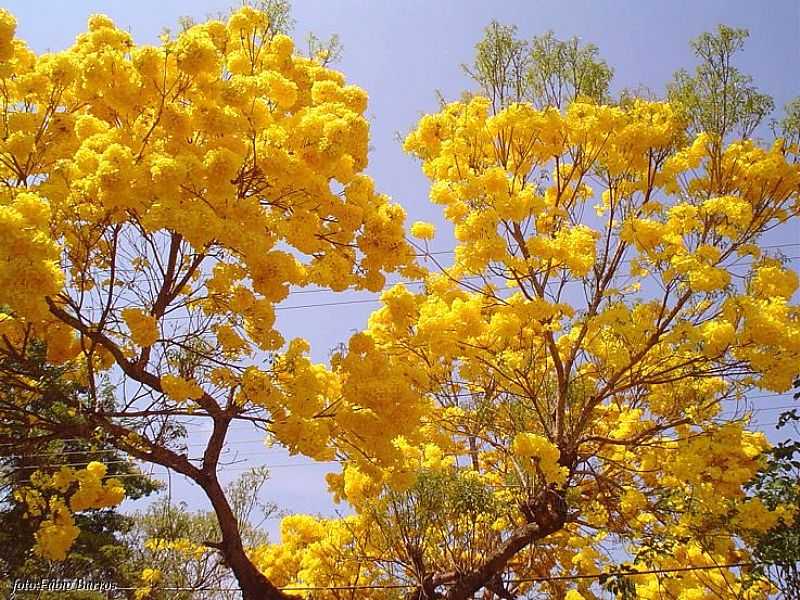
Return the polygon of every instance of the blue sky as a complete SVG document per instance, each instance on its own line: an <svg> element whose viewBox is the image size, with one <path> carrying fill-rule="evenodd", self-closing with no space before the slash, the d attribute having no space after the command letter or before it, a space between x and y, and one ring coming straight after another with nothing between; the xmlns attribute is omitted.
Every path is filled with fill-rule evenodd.
<svg viewBox="0 0 800 600"><path fill-rule="evenodd" d="M598 46L601 54L615 70L613 91L642 84L660 93L676 69L695 65L688 41L720 23L749 29L751 36L737 62L740 69L751 74L761 90L772 95L778 108L800 94L797 66L800 62L800 1L778 0L767 2L707 0L649 1L515 1L497 2L459 1L297 0L293 9L296 39L302 41L310 30L322 38L338 33L345 51L337 66L349 79L369 91L373 149L369 169L378 187L407 209L409 222L420 219L440 223L439 209L427 201L427 183L416 162L402 152L395 135L409 131L421 114L436 109L436 89L452 100L471 85L459 66L472 60L474 45L491 19L518 26L520 37L529 38L552 29L559 38L577 36ZM112 17L118 25L131 31L137 43L155 43L163 26L174 26L183 14L199 19L235 6L232 0L159 1L7 0L3 3L18 19L18 34L37 51L58 50L71 44L91 13L102 12ZM311 341L316 360L326 360L329 349L363 326L374 303L281 311L278 322L287 336L303 336ZM322 476L327 466L276 467L268 496L290 510L331 513ZM286 307L352 299L356 295L306 294L289 297ZM198 493L176 482L172 493L198 507L204 502ZM236 445L250 463L260 458L257 443ZM772 242L800 243L800 232L784 230ZM291 461L279 452L268 451L264 464L287 464ZM434 249L451 249L452 243L446 234L432 244ZM240 441L257 439L255 433L242 434ZM774 420L774 411L765 420Z"/></svg>

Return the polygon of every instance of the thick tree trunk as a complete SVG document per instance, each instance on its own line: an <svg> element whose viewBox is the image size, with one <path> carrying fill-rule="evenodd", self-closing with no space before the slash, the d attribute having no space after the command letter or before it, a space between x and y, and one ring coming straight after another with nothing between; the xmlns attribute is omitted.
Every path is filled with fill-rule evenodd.
<svg viewBox="0 0 800 600"><path fill-rule="evenodd" d="M216 477L212 476L198 482L204 490L211 502L219 523L222 535L221 543L215 546L222 554L226 562L233 572L240 586L243 600L291 600L292 597L284 593L269 581L255 566L246 555L242 542L237 520Z"/></svg>
<svg viewBox="0 0 800 600"><path fill-rule="evenodd" d="M433 575L431 579L435 583L433 588L443 585L448 587L442 594L424 585L406 595L406 600L470 600L482 587L500 596L513 597L510 593L504 591L499 578L511 559L530 544L560 530L567 521L567 506L562 493L552 489L548 489L532 502L522 508L528 520L528 524L514 531L484 562L481 566L470 572Z"/></svg>
<svg viewBox="0 0 800 600"><path fill-rule="evenodd" d="M445 600L469 600L478 591L489 584L502 573L509 561L519 552L532 543L560 530L565 525L567 513L566 504L561 494L553 490L548 490L527 507L529 515L529 524L517 530L477 569L462 576L444 595Z"/></svg>

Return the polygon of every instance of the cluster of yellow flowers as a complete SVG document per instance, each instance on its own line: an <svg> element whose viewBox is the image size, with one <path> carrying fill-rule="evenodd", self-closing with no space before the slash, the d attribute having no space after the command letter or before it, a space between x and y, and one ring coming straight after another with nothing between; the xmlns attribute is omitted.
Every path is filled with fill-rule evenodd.
<svg viewBox="0 0 800 600"><path fill-rule="evenodd" d="M372 543L378 543L379 533L370 530L368 520L356 515L338 519L321 519L308 515L298 514L283 518L281 525L281 543L264 545L251 550L250 557L256 566L276 585L283 588L287 593L307 598L310 592L303 590L292 591L292 588L340 586L366 586L357 592L359 598L370 600L385 600L387 590L380 589L380 585L390 584L391 580L367 560L351 553L359 548L365 550L377 547ZM375 589L367 588L376 585Z"/></svg>
<svg viewBox="0 0 800 600"><path fill-rule="evenodd" d="M105 478L107 471L106 465L93 460L85 468L77 470L70 467L62 467L51 475L38 470L31 478L31 486L15 490L14 495L17 500L25 505L27 518L45 517L40 523L35 536L36 542L35 551L42 557L53 560L64 560L67 552L80 533L74 522L73 513L94 509L114 507L121 503L125 495L125 490L118 478Z"/></svg>
<svg viewBox="0 0 800 600"><path fill-rule="evenodd" d="M749 600L760 600L771 597L772 587L766 580L748 581L729 569L709 568L718 565L742 560L742 555L724 541L715 543L716 547L711 551L695 540L676 545L670 553L665 553L655 568L674 569L679 571L669 577L659 577L657 573L637 576L633 580L637 597L647 600L655 600L663 597L667 594L681 599L692 600L713 597L734 597ZM687 566L698 567L698 571L685 571ZM643 565L639 570L646 570Z"/></svg>
<svg viewBox="0 0 800 600"><path fill-rule="evenodd" d="M410 231L411 235L419 239L429 241L435 237L436 231L435 226L430 223L421 221L417 221L412 224Z"/></svg>
<svg viewBox="0 0 800 600"><path fill-rule="evenodd" d="M41 557L52 560L64 560L69 549L77 538L80 532L74 521L73 514L60 498L52 497L49 503L49 514L40 524L35 534L36 543L33 550Z"/></svg>
<svg viewBox="0 0 800 600"><path fill-rule="evenodd" d="M26 191L12 196L5 187L0 195L0 237L5 250L0 267L0 285L4 290L3 303L12 308L18 316L37 321L47 317L47 307L43 298L54 295L60 290L63 280L57 262L59 249L50 233L50 206L38 194ZM19 285L21 274L24 274L25 285Z"/></svg>
<svg viewBox="0 0 800 600"><path fill-rule="evenodd" d="M744 555L732 537L705 548L682 541L719 527L746 537L794 516L790 506L771 510L747 496L744 485L757 473L767 441L738 422L719 427L720 399L753 386L786 391L800 359L800 312L789 302L798 285L796 274L757 248L758 233L799 213L800 168L775 146L766 151L746 142L722 148L718 172L702 169L712 160L714 139L705 134L687 140L682 119L668 104L637 101L624 108L576 102L565 114L518 104L491 114L488 99L476 97L424 117L405 142L431 180L431 199L456 227L456 263L444 276L427 275L424 293L415 294L400 284L386 291L365 332L353 336L342 364L380 349L388 358L399 354L418 374L405 385L438 400L421 414L438 453L470 458L473 476L496 490L492 495L501 506L513 506L532 491L513 465L542 476L536 484L564 490L571 508L580 511L583 524L630 539L634 555L645 539L664 539L686 554L685 566L739 561ZM602 537L581 537L571 524L542 541L548 552L522 552L512 563L528 570L595 573L603 567ZM389 511L373 500L387 488L403 494L416 475L386 461L379 470L353 461L328 481L336 497L350 501L363 519L372 511ZM765 598L769 585L759 583L746 589L734 571L721 569L709 577L688 573L668 579L675 597L703 597L711 590L735 589L745 598ZM584 204L596 195L587 181L601 182L597 212L603 226L580 222ZM421 468L422 444L409 438L386 436ZM483 514L495 532L504 532L524 520L516 513L491 516ZM645 574L633 580L640 597L656 597L660 578ZM731 268L744 257L753 258L743 284L731 278ZM574 281L583 282L586 305L562 289ZM675 568L683 559L665 556L642 567ZM572 464L574 455L593 464L583 475L559 463ZM477 555L490 551L481 540L457 538ZM622 273L622 257L631 265L625 289L612 284ZM732 364L746 364L752 375L725 377ZM434 230L417 222L411 235L429 240ZM432 562L457 560L437 555L434 542L426 548ZM594 597L588 587L578 586L568 598ZM653 299L653 282L665 297ZM397 472L408 480L391 486ZM503 295L503 284L515 290Z"/></svg>
<svg viewBox="0 0 800 600"><path fill-rule="evenodd" d="M213 316L237 313L231 323L216 328L219 345L230 357L245 354L251 343L264 350L279 349L284 341L273 328L272 305L286 298L289 285L317 284L339 290L352 286L377 291L383 286L385 270L413 274L412 252L404 240L404 211L378 192L365 174L368 147L367 96L362 89L346 84L343 75L295 52L291 38L273 32L265 12L244 6L225 21L210 21L193 27L158 46L138 46L106 16L95 15L70 49L38 57L14 36L16 21L7 11L0 12L0 70L6 131L0 144L2 176L21 182L20 188L6 188L0 201L1 302L14 316L37 326L50 313L44 298L54 298L61 291L82 296L97 287L123 286L124 271L153 259L130 247L123 262L102 228L121 238L130 228L154 239L163 232L191 245L195 254L222 247L230 287L223 286L216 273L209 277L187 277L172 293L196 293L207 279L209 293L201 307ZM119 318L103 322L113 339L125 340L124 324L134 345L147 348L158 341L161 314L121 303ZM180 261L172 273L177 283L188 272L189 264ZM41 336L49 342L47 328L41 327ZM116 280L106 278L116 268ZM59 257L67 272L58 268Z"/></svg>
<svg viewBox="0 0 800 600"><path fill-rule="evenodd" d="M156 319L139 308L127 307L121 311L121 315L130 330L132 341L137 345L143 347L148 347L153 345L159 338L159 333Z"/></svg>
<svg viewBox="0 0 800 600"><path fill-rule="evenodd" d="M529 461L524 465L526 469L538 469L548 483L562 484L567 480L568 470L564 467L559 465L560 451L554 444L541 435L526 432L517 434L512 441L511 450L516 456Z"/></svg>
<svg viewBox="0 0 800 600"><path fill-rule="evenodd" d="M186 538L167 539L155 538L150 538L145 541L144 545L146 549L152 552L162 552L167 551L191 557L198 558L211 551L207 546L204 546Z"/></svg>
<svg viewBox="0 0 800 600"><path fill-rule="evenodd" d="M0 11L0 84L6 130L0 141L0 175L19 186L6 188L0 197L0 295L2 339L18 351L31 332L47 346L48 358L65 365L65 379L86 385L123 356L156 376L163 405L173 408L208 394L234 394L243 411L248 403L271 412L273 436L293 451L328 460L339 447L374 442L379 463L401 464L406 458L391 440L413 428L430 403L411 389L417 375L394 368L403 361L373 353L341 359L338 373L308 360L309 345L301 339L288 344L275 329L274 305L287 297L290 286L320 285L338 291L349 288L381 290L388 272L420 276L405 236L403 209L378 192L365 172L369 143L366 93L315 57L301 56L290 37L276 33L265 12L244 6L225 19L198 24L156 46L138 45L106 16L94 15L70 49L39 56L14 36L17 23L7 11ZM168 319L201 316L207 328L188 337L210 345L219 365L190 372L179 368L170 345ZM256 367L256 351L275 353L275 368ZM83 332L55 315L61 310L87 326Z"/></svg>
<svg viewBox="0 0 800 600"><path fill-rule="evenodd" d="M140 578L143 585L137 588L134 592L134 600L145 600L150 597L156 585L162 580L163 576L162 572L158 569L147 567L141 571Z"/></svg>
<svg viewBox="0 0 800 600"><path fill-rule="evenodd" d="M195 380L188 380L176 375L167 374L161 377L160 382L162 390L169 398L178 403L182 403L188 400L198 400L203 394L203 388L199 386Z"/></svg>

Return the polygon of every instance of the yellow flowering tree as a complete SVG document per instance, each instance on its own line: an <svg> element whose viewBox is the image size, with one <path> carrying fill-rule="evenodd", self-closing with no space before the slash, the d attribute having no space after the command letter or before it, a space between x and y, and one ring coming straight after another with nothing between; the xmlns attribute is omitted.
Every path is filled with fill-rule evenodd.
<svg viewBox="0 0 800 600"><path fill-rule="evenodd" d="M301 55L270 12L246 6L225 18L187 26L177 37L164 36L158 46L140 45L104 15L94 15L71 49L37 55L15 36L15 19L0 10L0 94L3 99L0 150L0 376L15 400L0 405L2 418L45 438L99 439L138 459L163 465L192 479L207 495L219 521L220 538L206 543L221 554L248 599L284 597L246 555L237 522L216 471L230 425L240 421L266 431L292 451L322 459L360 444L361 406L339 404L340 379L328 369L310 361L305 340L285 341L275 328L274 306L288 297L290 286L381 290L386 272L416 277L412 250L404 239L404 210L377 192L365 173L369 135L366 93L327 66L330 56L317 41L312 57ZM73 512L119 503L121 487L93 463L87 472L43 474L18 491L33 513L42 513L38 544L47 557L62 558L76 537ZM189 418L208 420L212 432L198 462L189 459L181 442L182 422ZM413 426L424 400L412 398L408 410L373 414L374 427L395 436ZM48 363L59 366L65 380L86 391L81 402L48 385L31 353L45 348ZM65 419L37 413L30 408L49 399L64 406ZM72 496L42 495L42 490L64 489L75 476L80 483ZM113 409L100 400L110 388L119 401Z"/></svg>
<svg viewBox="0 0 800 600"><path fill-rule="evenodd" d="M787 391L800 365L800 308L791 302L799 278L778 253L758 242L772 228L796 225L800 209L800 148L788 137L765 147L751 140L726 140L723 131L694 131L685 105L630 98L615 106L578 95L561 111L503 89L444 105L439 113L424 116L405 141L405 150L419 159L431 183L430 196L453 226L457 242L453 262L426 276L421 293L397 284L382 294L382 306L331 363L342 379L342 399L386 414L420 396L429 399L416 430L385 438L369 455L342 457L343 472L328 477L332 492L355 508L356 514L336 522L295 515L283 522L283 543L256 549L258 568L289 588L359 586L364 598L397 598L399 585L409 600L537 597L596 598L602 581L610 591L638 598L768 598L771 584L749 575L750 545L778 523L792 521L797 507L751 497L747 485L764 465L765 435L748 429L748 415L735 409L750 390ZM428 242L433 228L417 222L411 233ZM493 77L488 85L509 86L515 77ZM730 126L748 114L727 115Z"/></svg>
<svg viewBox="0 0 800 600"><path fill-rule="evenodd" d="M763 581L748 587L734 566L749 558L743 543L792 513L747 497L744 486L758 470L766 439L725 414L729 402L754 389L787 390L800 357L798 308L791 303L798 276L758 243L762 233L797 218L800 177L796 144L725 140L718 131L687 133L686 106L633 99L619 105L604 104L610 72L595 55L553 43L536 46L531 64L549 68L552 56L593 69L587 81L562 67L520 94L469 97L423 118L404 143L431 181L431 200L441 206L457 237L454 263L424 275L411 261L415 250L404 239L404 214L365 177L368 140L365 93L328 67L326 54L302 57L261 11L245 7L223 20L194 25L157 47L137 45L105 16L95 16L70 50L37 56L15 37L13 17L0 12L0 69L4 134L0 143L0 375L16 401L0 405L2 417L54 436L101 439L138 459L166 466L194 481L207 495L219 524L219 538L202 542L222 555L247 600L301 596L467 600L476 593L508 599L543 590L553 598L593 598L592 578L615 560L604 551L609 541L631 556L638 597L762 597L770 591ZM245 546L235 512L217 476L221 452L233 422L249 423L291 451L343 466L327 479L333 494L356 510L342 520L293 515L283 521L281 543ZM275 329L274 307L296 286L380 291L387 271L425 280L423 294L398 285L382 293L382 306L327 366L312 363L307 340L285 340ZM119 487L96 463L83 472L36 476L18 495L43 517L39 544L58 558L74 538L72 512L119 502ZM30 353L35 346L87 393L88 401L75 402L44 384ZM184 419L206 419L212 429L199 460L189 460L179 438ZM68 408L70 419L45 418L28 407L52 397ZM542 101L553 82L567 83L561 111ZM143 595L162 584L156 564L143 572ZM112 410L96 399L110 385L123 402ZM429 243L436 229L417 222L411 234Z"/></svg>

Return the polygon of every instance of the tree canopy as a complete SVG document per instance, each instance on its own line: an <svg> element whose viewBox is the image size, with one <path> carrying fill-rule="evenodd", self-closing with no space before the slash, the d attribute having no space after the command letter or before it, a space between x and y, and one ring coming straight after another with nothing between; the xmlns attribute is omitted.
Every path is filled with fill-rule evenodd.
<svg viewBox="0 0 800 600"><path fill-rule="evenodd" d="M264 11L246 6L221 19L190 25L158 46L138 45L106 16L94 15L71 49L37 56L17 37L13 16L0 12L0 94L4 98L0 156L0 377L3 421L39 437L93 440L184 475L206 493L218 526L192 552L213 551L230 568L245 600L297 597L450 600L535 597L596 598L599 583L616 595L641 598L767 598L773 587L755 572L753 548L767 531L795 519L796 505L751 493L748 485L766 465L767 438L730 409L753 389L786 392L800 366L800 310L791 300L799 280L779 251L761 242L765 232L796 222L800 209L800 149L790 136L764 145L750 135L768 105L726 58L740 47L745 34L724 28L694 44L702 63L695 76L680 75L670 101L609 98L611 71L594 47L545 36L523 45L510 28L491 24L471 71L481 90L422 118L403 143L430 181L430 197L456 232L453 263L442 264L423 242L436 236L431 224L415 223L406 239L403 209L378 192L365 172L368 146L367 94L329 66L326 51L303 56ZM340 464L327 478L331 493L354 510L338 520L293 513L281 522L281 540L273 543L250 536L233 492L220 484L220 458L233 424L249 425L293 453ZM76 513L118 504L125 490L99 461L78 470L38 471L15 491L38 526L38 553L61 560L77 539ZM275 328L275 307L295 288L381 291L381 305L326 365L311 362L307 339L286 340ZM181 428L187 420L204 420L210 431L198 458L189 455ZM157 592L163 576L156 565L143 570L139 599ZM424 282L422 291L384 283L390 273ZM43 402L63 405L63 416L35 409ZM64 394L64 382L74 382L85 394ZM49 364L59 368L58 384L44 373ZM419 254L437 266L429 271L416 263Z"/></svg>

